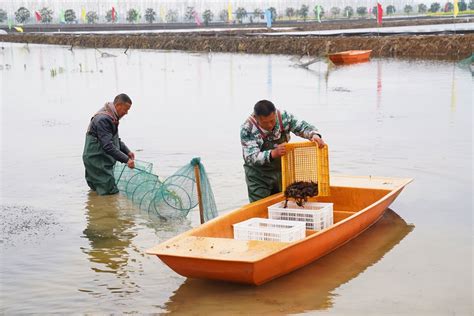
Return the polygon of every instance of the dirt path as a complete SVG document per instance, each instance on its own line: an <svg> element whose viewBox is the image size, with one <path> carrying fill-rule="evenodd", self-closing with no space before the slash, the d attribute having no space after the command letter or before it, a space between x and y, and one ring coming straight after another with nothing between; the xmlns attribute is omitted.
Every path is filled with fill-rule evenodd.
<svg viewBox="0 0 474 316"><path fill-rule="evenodd" d="M75 46L73 47L148 49L218 52L237 52L257 54L280 54L322 56L334 52L357 49L373 49L372 57L387 57L453 60L467 58L474 50L474 34L458 35L426 35L420 36L412 35L376 37L372 36L330 37L257 37L253 36L212 34L197 34L163 35L151 34L129 35L81 35L63 34L49 35L26 33L16 34L0 35L0 41Z"/></svg>

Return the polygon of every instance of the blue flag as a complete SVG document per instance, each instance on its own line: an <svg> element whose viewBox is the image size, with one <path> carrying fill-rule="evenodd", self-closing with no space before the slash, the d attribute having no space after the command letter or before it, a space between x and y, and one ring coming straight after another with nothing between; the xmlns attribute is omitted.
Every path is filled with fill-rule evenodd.
<svg viewBox="0 0 474 316"><path fill-rule="evenodd" d="M265 17L267 25L267 28L271 28L272 24L272 12L268 9L266 10L265 11Z"/></svg>

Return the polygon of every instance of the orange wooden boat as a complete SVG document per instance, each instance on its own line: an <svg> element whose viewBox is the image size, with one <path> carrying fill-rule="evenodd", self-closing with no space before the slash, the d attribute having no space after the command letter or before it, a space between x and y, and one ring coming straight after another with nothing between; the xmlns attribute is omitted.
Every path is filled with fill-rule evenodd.
<svg viewBox="0 0 474 316"><path fill-rule="evenodd" d="M372 50L349 50L351 51L347 51L329 54L329 59L335 64L349 64L363 62L368 61L370 57Z"/></svg>
<svg viewBox="0 0 474 316"><path fill-rule="evenodd" d="M377 221L388 207L412 179L398 178L341 176L331 175L330 196L312 198L313 201L334 203L334 225L320 231L306 230L306 238L292 243L265 241L245 241L233 239L233 224L255 217L268 218L267 207L284 199L282 192L248 205L212 220L198 227L173 238L148 250L148 254L156 255L174 271L186 277L219 280L257 285L264 283L302 267L327 254L357 236Z"/></svg>

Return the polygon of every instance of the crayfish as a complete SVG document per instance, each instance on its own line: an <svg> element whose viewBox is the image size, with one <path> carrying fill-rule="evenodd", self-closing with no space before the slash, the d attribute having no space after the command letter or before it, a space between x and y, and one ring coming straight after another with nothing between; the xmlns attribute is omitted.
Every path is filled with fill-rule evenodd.
<svg viewBox="0 0 474 316"><path fill-rule="evenodd" d="M285 203L284 208L287 208L288 201L289 197L295 199L297 206L303 207L305 202L309 199L307 198L316 196L318 193L318 184L314 182L297 181L293 183L287 187L284 193L285 197Z"/></svg>

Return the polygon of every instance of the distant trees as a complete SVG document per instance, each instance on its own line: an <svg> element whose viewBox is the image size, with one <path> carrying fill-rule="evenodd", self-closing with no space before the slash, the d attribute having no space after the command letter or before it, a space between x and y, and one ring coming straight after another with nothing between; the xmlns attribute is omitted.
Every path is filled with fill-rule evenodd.
<svg viewBox="0 0 474 316"><path fill-rule="evenodd" d="M74 10L72 9L67 9L64 13L64 19L67 23L71 23L75 21L76 19L76 15Z"/></svg>
<svg viewBox="0 0 474 316"><path fill-rule="evenodd" d="M469 10L474 10L474 0L470 0L469 7L468 5Z"/></svg>
<svg viewBox="0 0 474 316"><path fill-rule="evenodd" d="M358 7L356 10L357 14L361 17L363 17L367 15L367 8L364 6L360 6L362 7Z"/></svg>
<svg viewBox="0 0 474 316"><path fill-rule="evenodd" d="M7 12L5 10L1 9L0 10L0 23L1 23L7 20L8 16Z"/></svg>
<svg viewBox="0 0 474 316"><path fill-rule="evenodd" d="M263 10L262 10L258 8L256 8L253 12L254 17L260 17L258 18L262 19L264 18L264 14Z"/></svg>
<svg viewBox="0 0 474 316"><path fill-rule="evenodd" d="M94 11L90 11L86 13L86 20L88 24L95 24L99 19L98 14Z"/></svg>
<svg viewBox="0 0 474 316"><path fill-rule="evenodd" d="M15 13L15 20L19 23L23 23L27 22L30 18L30 12L27 8L23 7L20 7Z"/></svg>
<svg viewBox="0 0 474 316"><path fill-rule="evenodd" d="M165 18L167 22L176 22L178 18L178 14L176 10L169 9L167 13Z"/></svg>
<svg viewBox="0 0 474 316"><path fill-rule="evenodd" d="M290 7L288 7L287 9L286 7L285 13L288 18L291 19L296 15L296 12L294 8Z"/></svg>
<svg viewBox="0 0 474 316"><path fill-rule="evenodd" d="M387 15L391 15L395 13L396 11L396 9L394 5L388 5L386 9Z"/></svg>
<svg viewBox="0 0 474 316"><path fill-rule="evenodd" d="M465 1L463 0L462 0L458 2L458 7L460 11L466 11L467 9L467 5Z"/></svg>
<svg viewBox="0 0 474 316"><path fill-rule="evenodd" d="M349 20L354 14L354 9L350 6L346 6L344 9L344 16L346 16Z"/></svg>
<svg viewBox="0 0 474 316"><path fill-rule="evenodd" d="M444 12L448 12L453 11L454 7L453 3L449 2L448 1L445 5Z"/></svg>
<svg viewBox="0 0 474 316"><path fill-rule="evenodd" d="M319 6L320 10L320 18L324 18L323 17L325 13L324 8L321 6ZM318 6L317 4L313 9L313 12L316 18L317 18L318 12L317 14Z"/></svg>
<svg viewBox="0 0 474 316"><path fill-rule="evenodd" d="M433 2L435 3L432 3L430 7L429 12L434 13L438 12L440 8L440 4L437 2Z"/></svg>
<svg viewBox="0 0 474 316"><path fill-rule="evenodd" d="M130 23L134 23L138 21L139 17L139 13L137 9L132 8L127 11L127 13L126 20Z"/></svg>
<svg viewBox="0 0 474 316"><path fill-rule="evenodd" d="M41 16L41 23L51 23L53 18L53 10L50 9L46 7L44 7L40 9L39 12Z"/></svg>
<svg viewBox="0 0 474 316"><path fill-rule="evenodd" d="M309 10L309 6L305 5L302 5L300 9L297 11L297 15L301 17L305 22L307 19Z"/></svg>
<svg viewBox="0 0 474 316"><path fill-rule="evenodd" d="M228 10L224 9L219 12L219 20L225 22L229 21L228 12Z"/></svg>
<svg viewBox="0 0 474 316"><path fill-rule="evenodd" d="M405 4L404 11L408 16L412 11L413 13L413 8L412 6L407 4L406 6Z"/></svg>
<svg viewBox="0 0 474 316"><path fill-rule="evenodd" d="M270 7L268 10L271 12L272 22L275 22L277 18L278 14L277 16L277 12L275 8L274 7Z"/></svg>
<svg viewBox="0 0 474 316"><path fill-rule="evenodd" d="M428 10L426 5L422 3L418 5L418 13L422 13L422 14L427 12L427 10Z"/></svg>
<svg viewBox="0 0 474 316"><path fill-rule="evenodd" d="M153 8L147 8L145 11L145 16L144 14L145 20L149 23L153 23L156 19L156 13Z"/></svg>
<svg viewBox="0 0 474 316"><path fill-rule="evenodd" d="M341 9L338 7L332 7L330 10L332 16L335 17L339 16L340 12L341 14Z"/></svg>
<svg viewBox="0 0 474 316"><path fill-rule="evenodd" d="M236 18L239 24L242 24L244 18L246 18L248 14L245 8L241 7L238 7L236 11Z"/></svg>
<svg viewBox="0 0 474 316"><path fill-rule="evenodd" d="M202 16L205 26L208 26L210 21L212 21L214 16L214 15L211 10L208 9L203 12Z"/></svg>
<svg viewBox="0 0 474 316"><path fill-rule="evenodd" d="M193 21L194 19L194 14L195 8L191 6L190 6L186 8L185 17L184 16L185 21Z"/></svg>

